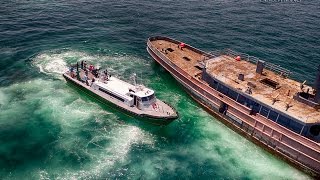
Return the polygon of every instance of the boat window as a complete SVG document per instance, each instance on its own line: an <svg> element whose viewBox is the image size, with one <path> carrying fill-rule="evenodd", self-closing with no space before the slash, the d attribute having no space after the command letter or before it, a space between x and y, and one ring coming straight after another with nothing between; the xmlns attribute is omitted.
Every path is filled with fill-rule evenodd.
<svg viewBox="0 0 320 180"><path fill-rule="evenodd" d="M117 99L123 102L125 102L125 100L107 91L101 88L99 88L99 90Z"/></svg>
<svg viewBox="0 0 320 180"><path fill-rule="evenodd" d="M239 102L239 103L244 105L246 101L247 98L240 94L238 98L237 102Z"/></svg>
<svg viewBox="0 0 320 180"><path fill-rule="evenodd" d="M260 105L256 102L248 98L245 98L245 102L243 104L247 107L251 109L251 114L255 114L259 112L260 108Z"/></svg>
<svg viewBox="0 0 320 180"><path fill-rule="evenodd" d="M258 113L260 109L261 105L259 103L255 102L254 101L253 106L252 108L253 112Z"/></svg>
<svg viewBox="0 0 320 180"><path fill-rule="evenodd" d="M302 129L303 125L293 120L292 121L291 119L289 128L295 132L298 133L300 133Z"/></svg>
<svg viewBox="0 0 320 180"><path fill-rule="evenodd" d="M238 93L230 89L229 88L228 95L231 99L236 100L238 95Z"/></svg>
<svg viewBox="0 0 320 180"><path fill-rule="evenodd" d="M214 89L216 89L218 85L218 82L217 81L213 81L213 83L211 84Z"/></svg>
<svg viewBox="0 0 320 180"><path fill-rule="evenodd" d="M218 86L218 91L226 95L228 94L229 88L226 87L220 84L219 88Z"/></svg>
<svg viewBox="0 0 320 180"><path fill-rule="evenodd" d="M259 114L260 114L265 117L269 117L268 116L270 110L267 108L263 106L262 107Z"/></svg>
<svg viewBox="0 0 320 180"><path fill-rule="evenodd" d="M299 96L305 99L309 99L307 100L311 99L314 99L315 97L315 95L310 94L306 92L299 92Z"/></svg>
<svg viewBox="0 0 320 180"><path fill-rule="evenodd" d="M153 93L152 95L146 97L142 97L142 102L149 101L153 99L155 97Z"/></svg>
<svg viewBox="0 0 320 180"><path fill-rule="evenodd" d="M142 99L142 102L148 101L148 99L149 98L145 97L140 98Z"/></svg>
<svg viewBox="0 0 320 180"><path fill-rule="evenodd" d="M152 95L148 96L149 101L150 100L155 99L153 98L155 97L153 93Z"/></svg>
<svg viewBox="0 0 320 180"><path fill-rule="evenodd" d="M286 127L287 127L290 122L290 119L281 115L280 115L277 122L281 125L282 125Z"/></svg>
<svg viewBox="0 0 320 180"><path fill-rule="evenodd" d="M273 121L276 121L278 116L278 115L279 114L274 111L270 110L270 112L268 118Z"/></svg>
<svg viewBox="0 0 320 180"><path fill-rule="evenodd" d="M211 87L215 89L217 89L217 87L219 83L216 81L209 75L208 74L206 71L203 71L202 75L202 79L207 82L210 86Z"/></svg>
<svg viewBox="0 0 320 180"><path fill-rule="evenodd" d="M246 98L246 100L245 105L250 108L252 109L255 103L255 102L248 98Z"/></svg>
<svg viewBox="0 0 320 180"><path fill-rule="evenodd" d="M212 88L216 89L218 85L218 82L214 80L211 79L209 80L210 79L206 80Z"/></svg>
<svg viewBox="0 0 320 180"><path fill-rule="evenodd" d="M320 132L320 125L313 125L312 127L311 125L310 132L313 136L319 136Z"/></svg>
<svg viewBox="0 0 320 180"><path fill-rule="evenodd" d="M266 79L263 79L260 81L261 83L266 85L274 89L276 89L280 88L279 83L275 81L268 78L264 78Z"/></svg>

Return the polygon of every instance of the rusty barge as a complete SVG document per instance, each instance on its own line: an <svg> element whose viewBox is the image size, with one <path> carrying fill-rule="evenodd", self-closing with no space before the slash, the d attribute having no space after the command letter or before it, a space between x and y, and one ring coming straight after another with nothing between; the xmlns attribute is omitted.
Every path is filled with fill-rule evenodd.
<svg viewBox="0 0 320 180"><path fill-rule="evenodd" d="M217 116L219 120L240 134L272 153L310 174L320 178L320 65L318 71L315 86L311 87L296 81L289 78L291 72L281 67L268 63L257 58L230 50L207 53L182 42L170 38L157 36L149 38L147 42L147 50L154 60L169 72L184 88L191 96L208 111Z"/></svg>

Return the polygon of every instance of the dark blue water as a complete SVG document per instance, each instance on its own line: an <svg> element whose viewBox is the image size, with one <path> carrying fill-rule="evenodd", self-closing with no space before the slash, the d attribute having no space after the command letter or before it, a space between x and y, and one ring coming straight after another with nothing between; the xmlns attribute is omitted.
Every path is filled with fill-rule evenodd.
<svg viewBox="0 0 320 180"><path fill-rule="evenodd" d="M309 179L307 175L273 156L240 136L226 127L204 111L188 96L173 78L151 59L146 51L146 40L149 36L162 35L172 37L207 51L229 48L252 55L287 68L294 72L292 78L312 84L318 64L320 64L320 2L316 0L289 2L251 0L235 1L229 0L207 1L173 1L169 0L149 1L134 1L71 0L49 1L43 0L13 1L5 0L0 3L0 179L7 179L178 179ZM140 82L156 90L158 98L165 100L177 108L181 116L178 120L165 127L156 127L142 123L110 107L97 102L65 82L61 77L68 64L81 60L87 60L109 68L114 75L124 79L128 78L134 72L138 74Z"/></svg>

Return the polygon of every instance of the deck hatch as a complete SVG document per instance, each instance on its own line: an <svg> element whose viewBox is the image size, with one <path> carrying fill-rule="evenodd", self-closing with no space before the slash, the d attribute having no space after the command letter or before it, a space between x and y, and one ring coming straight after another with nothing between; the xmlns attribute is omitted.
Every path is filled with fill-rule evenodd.
<svg viewBox="0 0 320 180"><path fill-rule="evenodd" d="M167 48L167 51L171 52L175 51L171 48Z"/></svg>
<svg viewBox="0 0 320 180"><path fill-rule="evenodd" d="M276 89L280 88L280 87L279 83L275 81L268 78L266 78L259 81L261 82L261 83L266 85L274 89Z"/></svg>
<svg viewBox="0 0 320 180"><path fill-rule="evenodd" d="M191 61L191 59L187 57L184 56L183 59L187 61Z"/></svg>

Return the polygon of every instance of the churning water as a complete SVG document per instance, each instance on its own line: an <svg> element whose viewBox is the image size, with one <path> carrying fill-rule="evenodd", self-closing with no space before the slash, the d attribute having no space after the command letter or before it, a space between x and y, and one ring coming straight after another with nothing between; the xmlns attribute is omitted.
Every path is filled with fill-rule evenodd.
<svg viewBox="0 0 320 180"><path fill-rule="evenodd" d="M25 0L17 1L5 0L0 2L0 169L0 179L174 179L308 179L308 176L268 153L229 129L207 113L189 97L173 78L151 59L146 51L146 40L149 36L162 35L173 37L207 51L228 48L251 54L294 71L293 78L302 81L312 82L320 57L320 44L318 40L320 36L320 2L316 0L300 1L223 0L213 1L192 1L154 0L110 1L60 0L56 1L38 0ZM101 104L66 82L62 77L67 65L82 60L86 60L109 69L112 74L126 80L134 73L138 75L138 81L156 90L157 97L170 103L180 112L180 118L166 127L157 127L140 122L133 117L123 114L113 107Z"/></svg>

